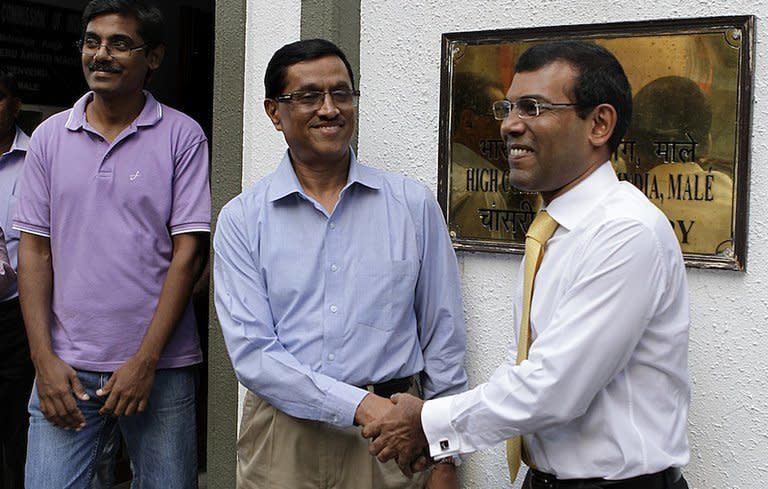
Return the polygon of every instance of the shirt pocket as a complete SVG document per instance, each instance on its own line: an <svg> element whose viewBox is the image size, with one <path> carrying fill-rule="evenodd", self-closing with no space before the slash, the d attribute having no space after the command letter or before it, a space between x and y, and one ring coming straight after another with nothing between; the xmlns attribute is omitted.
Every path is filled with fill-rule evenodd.
<svg viewBox="0 0 768 489"><path fill-rule="evenodd" d="M359 271L360 281L355 297L356 319L357 323L385 331L391 331L408 317L413 308L417 275L417 266L415 262L410 260L385 260L374 262L361 262Z"/></svg>

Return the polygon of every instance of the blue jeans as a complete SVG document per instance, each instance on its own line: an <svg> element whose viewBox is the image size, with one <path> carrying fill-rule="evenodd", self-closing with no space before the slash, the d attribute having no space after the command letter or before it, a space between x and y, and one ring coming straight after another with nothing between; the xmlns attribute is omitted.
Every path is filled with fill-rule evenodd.
<svg viewBox="0 0 768 489"><path fill-rule="evenodd" d="M80 381L91 399L87 401L76 401L86 420L86 426L79 432L65 430L50 423L40 411L36 385L33 390L29 405L30 423L26 471L26 489L88 489L117 423L126 444L133 474L132 489L197 489L197 464L195 418L195 367L182 368L157 370L155 380L146 410L140 414L115 418L97 414L107 398L96 396L96 390L106 384L112 373L76 371Z"/></svg>

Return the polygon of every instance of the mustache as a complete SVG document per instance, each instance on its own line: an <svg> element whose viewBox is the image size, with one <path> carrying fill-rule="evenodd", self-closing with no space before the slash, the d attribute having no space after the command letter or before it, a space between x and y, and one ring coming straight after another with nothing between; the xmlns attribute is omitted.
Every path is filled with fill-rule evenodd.
<svg viewBox="0 0 768 489"><path fill-rule="evenodd" d="M330 124L339 125L344 125L345 121L341 115L337 114L336 116L330 117L323 115L318 116L316 120L312 122L311 127L317 127Z"/></svg>
<svg viewBox="0 0 768 489"><path fill-rule="evenodd" d="M121 68L110 63L105 61L94 61L87 66L90 71L101 71L111 73L119 73L122 71Z"/></svg>

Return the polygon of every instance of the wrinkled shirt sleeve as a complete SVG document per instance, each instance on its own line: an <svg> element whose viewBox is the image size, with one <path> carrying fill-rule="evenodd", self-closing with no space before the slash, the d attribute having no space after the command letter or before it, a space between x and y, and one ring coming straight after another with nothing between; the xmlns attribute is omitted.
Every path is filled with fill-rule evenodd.
<svg viewBox="0 0 768 489"><path fill-rule="evenodd" d="M422 375L422 384L425 400L461 392L467 390L467 377L464 365L464 355L466 347L466 332L457 259L448 234L447 227L440 208L429 190L425 188L424 205L422 215L423 220L421 242L421 265L415 293L415 304L420 343L422 347L425 365Z"/></svg>

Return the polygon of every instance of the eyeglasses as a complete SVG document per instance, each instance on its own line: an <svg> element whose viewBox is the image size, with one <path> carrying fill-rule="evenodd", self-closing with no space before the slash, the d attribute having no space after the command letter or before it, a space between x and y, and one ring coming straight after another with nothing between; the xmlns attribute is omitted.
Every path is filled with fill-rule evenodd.
<svg viewBox="0 0 768 489"><path fill-rule="evenodd" d="M294 103L300 108L304 110L318 110L324 103L326 94L330 95L334 105L340 109L348 109L356 106L360 95L360 90L336 89L337 90L321 91L310 90L306 91L296 91L279 95L273 98L278 102Z"/></svg>
<svg viewBox="0 0 768 489"><path fill-rule="evenodd" d="M98 40L92 38L87 38L84 40L80 40L75 43L78 49L83 55L90 56L95 56L103 46L106 50L108 55L114 58L126 58L132 55L133 52L147 48L148 44L144 44L134 47L130 46L127 42L120 40L101 44Z"/></svg>
<svg viewBox="0 0 768 489"><path fill-rule="evenodd" d="M492 107L494 118L501 121L505 120L511 113L515 109L517 109L517 114L520 119L525 119L534 118L540 115L542 110L550 110L562 107L571 107L580 105L575 103L551 103L541 102L533 98L522 98L514 102L507 100L502 100L494 102Z"/></svg>

